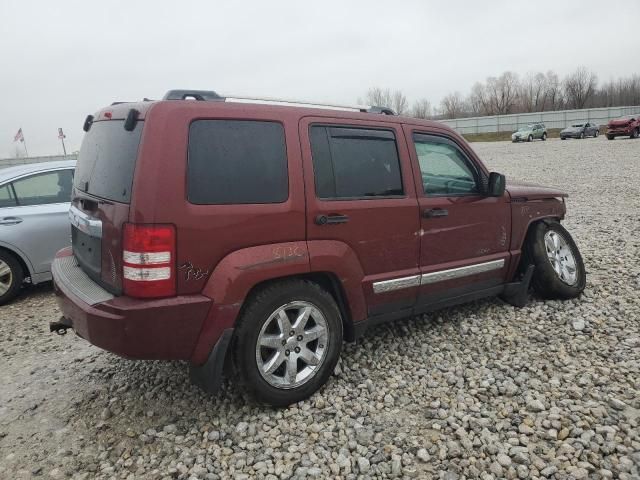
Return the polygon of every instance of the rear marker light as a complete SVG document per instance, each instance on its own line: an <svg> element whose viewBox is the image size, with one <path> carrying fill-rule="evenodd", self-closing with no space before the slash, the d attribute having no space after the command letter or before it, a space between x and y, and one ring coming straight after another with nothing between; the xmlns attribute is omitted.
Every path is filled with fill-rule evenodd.
<svg viewBox="0 0 640 480"><path fill-rule="evenodd" d="M175 229L173 225L159 224L139 224L125 223L123 233L123 285L125 294L132 297L145 298L155 298L172 296L176 294L175 254L176 242Z"/></svg>

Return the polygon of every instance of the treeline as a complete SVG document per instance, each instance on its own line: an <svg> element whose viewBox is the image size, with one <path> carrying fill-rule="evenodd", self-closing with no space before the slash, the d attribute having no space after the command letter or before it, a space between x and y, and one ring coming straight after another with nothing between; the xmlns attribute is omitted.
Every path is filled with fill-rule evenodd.
<svg viewBox="0 0 640 480"><path fill-rule="evenodd" d="M466 96L457 91L448 94L436 106L424 97L410 104L403 92L376 87L369 89L364 99L358 99L359 103L389 107L395 110L398 114L412 116L418 118L442 118L447 119L474 116L484 116L572 109L640 105L640 75L636 74L600 85L596 74L584 67L580 67L561 79L554 71L530 73L522 77L513 72L507 71L497 77L489 77L483 82L476 82Z"/></svg>

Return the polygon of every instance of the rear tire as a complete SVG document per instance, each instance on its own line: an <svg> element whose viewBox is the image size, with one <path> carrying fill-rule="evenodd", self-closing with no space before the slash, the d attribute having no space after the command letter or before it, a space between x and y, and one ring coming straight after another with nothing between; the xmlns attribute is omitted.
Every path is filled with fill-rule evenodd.
<svg viewBox="0 0 640 480"><path fill-rule="evenodd" d="M568 231L557 222L539 222L532 226L527 236L525 248L525 256L528 263L536 266L532 280L533 289L544 299L569 299L579 297L586 285L586 274L583 260L578 248Z"/></svg>
<svg viewBox="0 0 640 480"><path fill-rule="evenodd" d="M533 138L533 136L531 135L529 135L527 140L528 142L532 142Z"/></svg>
<svg viewBox="0 0 640 480"><path fill-rule="evenodd" d="M342 321L340 312L332 296L318 285L307 280L289 280L270 285L260 291L250 299L237 324L232 345L235 375L248 395L259 402L278 407L284 407L308 398L325 384L334 369L339 357L342 345Z"/></svg>
<svg viewBox="0 0 640 480"><path fill-rule="evenodd" d="M607 139L610 140L614 140L615 137L612 135L606 135Z"/></svg>
<svg viewBox="0 0 640 480"><path fill-rule="evenodd" d="M582 131L579 138L582 139L586 138L585 137L585 133L583 132Z"/></svg>
<svg viewBox="0 0 640 480"><path fill-rule="evenodd" d="M543 133L542 137L542 141L546 141L547 137L547 133L545 133L547 132Z"/></svg>
<svg viewBox="0 0 640 480"><path fill-rule="evenodd" d="M599 135L599 130L595 130L594 134L594 138L597 138Z"/></svg>
<svg viewBox="0 0 640 480"><path fill-rule="evenodd" d="M22 267L14 255L6 251L0 251L0 305L4 305L14 299L20 291L24 278L24 273Z"/></svg>

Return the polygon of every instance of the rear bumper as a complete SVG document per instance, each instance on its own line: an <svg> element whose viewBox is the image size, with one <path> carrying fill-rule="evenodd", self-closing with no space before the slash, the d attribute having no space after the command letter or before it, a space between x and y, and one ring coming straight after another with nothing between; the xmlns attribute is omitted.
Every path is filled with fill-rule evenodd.
<svg viewBox="0 0 640 480"><path fill-rule="evenodd" d="M137 299L124 296L115 297L91 280L77 265L70 248L59 251L52 265L54 288L65 323L71 326L77 334L94 345L124 357L138 359L174 359L189 360L195 346L212 303L210 299L202 295L192 295L150 300Z"/></svg>

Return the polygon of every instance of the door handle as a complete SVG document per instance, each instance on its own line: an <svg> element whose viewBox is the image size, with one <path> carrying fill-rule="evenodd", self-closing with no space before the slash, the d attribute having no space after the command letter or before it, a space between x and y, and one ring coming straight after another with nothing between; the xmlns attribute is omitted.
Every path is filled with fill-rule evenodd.
<svg viewBox="0 0 640 480"><path fill-rule="evenodd" d="M320 226L325 225L345 223L348 222L349 218L347 215L337 214L331 214L329 215L318 215L315 219L315 223Z"/></svg>
<svg viewBox="0 0 640 480"><path fill-rule="evenodd" d="M0 225L15 225L20 223L24 220L23 219L19 217L5 217L0 220Z"/></svg>
<svg viewBox="0 0 640 480"><path fill-rule="evenodd" d="M444 217L448 216L448 210L440 208L434 208L432 209L424 210L423 213L423 217L428 218Z"/></svg>

